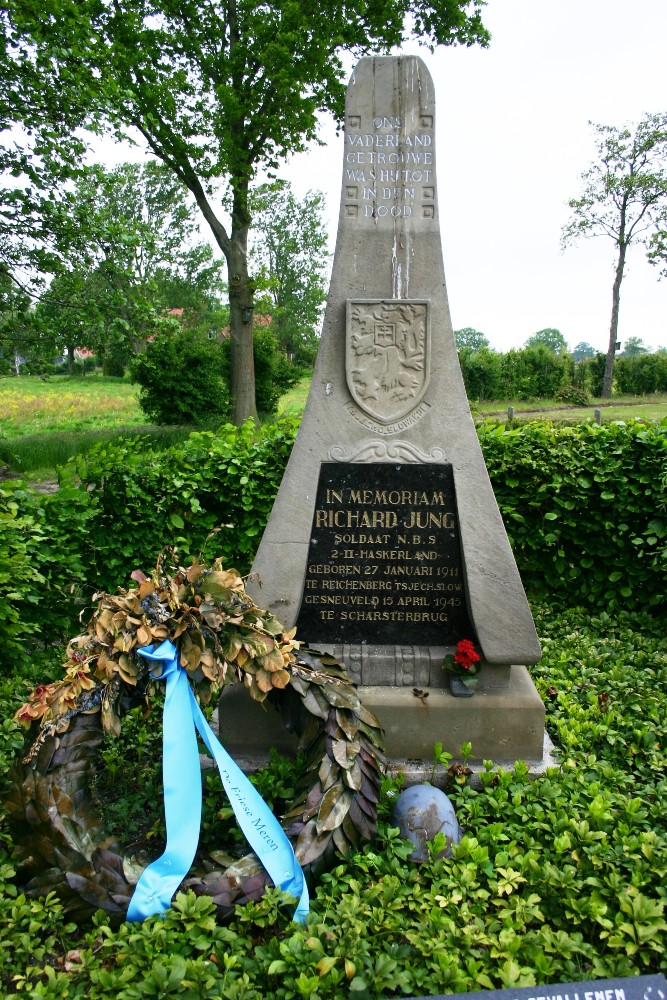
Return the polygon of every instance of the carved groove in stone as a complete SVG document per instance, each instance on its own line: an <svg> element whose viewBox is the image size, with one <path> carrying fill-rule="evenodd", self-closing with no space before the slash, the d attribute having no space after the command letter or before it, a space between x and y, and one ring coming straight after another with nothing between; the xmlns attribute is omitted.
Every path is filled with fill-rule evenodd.
<svg viewBox="0 0 667 1000"><path fill-rule="evenodd" d="M336 462L374 462L395 461L405 463L415 463L440 464L446 462L446 454L444 449L435 447L428 453L405 441L388 442L383 440L377 440L364 443L358 448L350 452L339 446L332 447L329 452L329 460Z"/></svg>
<svg viewBox="0 0 667 1000"><path fill-rule="evenodd" d="M391 423L410 413L421 400L428 386L430 377L430 303L426 300L394 299L386 300L347 300L346 345L346 373L349 390L355 402L362 410L381 423Z"/></svg>
<svg viewBox="0 0 667 1000"><path fill-rule="evenodd" d="M442 688L447 686L447 681L443 666L444 655L450 650L445 647L401 646L390 645L379 647L372 647L356 644L335 644L330 647L333 655L345 664L354 683L358 686L366 685L373 686L379 683L396 687L430 686Z"/></svg>

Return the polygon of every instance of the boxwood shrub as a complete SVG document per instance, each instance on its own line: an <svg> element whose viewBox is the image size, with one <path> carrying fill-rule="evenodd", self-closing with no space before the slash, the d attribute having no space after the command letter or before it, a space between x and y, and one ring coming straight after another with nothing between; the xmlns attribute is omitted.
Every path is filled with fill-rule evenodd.
<svg viewBox="0 0 667 1000"><path fill-rule="evenodd" d="M305 927L291 924L291 911L274 891L257 904L242 906L229 926L217 924L210 899L180 894L165 918L114 927L103 914L85 927L66 922L58 898L27 899L14 880L7 834L0 823L0 994L45 998L78 997L135 1000L146 997L229 998L233 1000L383 998L517 987L667 971L667 812L667 642L657 620L643 613L591 614L588 608L557 613L549 604L534 609L545 658L532 672L547 707L547 726L557 747L558 763L536 779L521 761L506 770L486 761L477 791L461 773L447 787L465 834L450 858L439 857L441 843L434 843L431 861L414 867L407 859L412 847L402 841L388 819L396 788L388 782L382 804L385 819L379 839L323 876L313 896L311 915ZM5 767L21 743L10 716L16 702L8 683L0 687L3 716L0 766ZM147 762L143 741L136 740L136 756L125 761L138 780Z"/></svg>
<svg viewBox="0 0 667 1000"><path fill-rule="evenodd" d="M530 593L560 598L564 603L583 602L598 608L623 607L663 609L667 598L667 425L646 425L639 421L630 423L555 425L536 421L511 430L502 425L486 423L478 428L485 460L525 586Z"/></svg>

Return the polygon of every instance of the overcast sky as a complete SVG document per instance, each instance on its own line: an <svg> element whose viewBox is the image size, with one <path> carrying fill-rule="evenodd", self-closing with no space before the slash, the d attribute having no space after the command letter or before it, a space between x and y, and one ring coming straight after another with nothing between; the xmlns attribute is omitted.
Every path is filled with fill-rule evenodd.
<svg viewBox="0 0 667 1000"><path fill-rule="evenodd" d="M667 0L489 0L483 18L493 37L489 49L439 49L435 54L413 47L427 63L435 83L440 215L446 278L454 328L469 326L483 331L498 351L521 346L532 333L549 326L560 329L571 348L582 340L607 351L614 258L613 242L603 239L586 240L562 253L560 246L560 230L570 216L567 201L581 192L580 175L594 157L594 139L588 121L616 125L635 122L648 112L667 111ZM631 253L621 294L619 339L639 335L649 347L667 346L667 284L637 246ZM294 158L282 172L300 196L312 187L325 191L333 246L339 203L342 162L342 139L330 125L321 130L327 145Z"/></svg>

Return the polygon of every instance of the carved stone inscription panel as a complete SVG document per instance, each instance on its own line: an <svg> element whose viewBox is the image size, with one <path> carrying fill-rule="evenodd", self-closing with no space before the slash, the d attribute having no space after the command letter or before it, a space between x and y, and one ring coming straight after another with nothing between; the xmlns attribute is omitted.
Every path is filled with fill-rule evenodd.
<svg viewBox="0 0 667 1000"><path fill-rule="evenodd" d="M430 371L429 301L392 299L388 300L347 300L346 371L348 387L357 406L382 424L387 425L404 417L416 408L428 387Z"/></svg>
<svg viewBox="0 0 667 1000"><path fill-rule="evenodd" d="M297 625L299 636L308 643L341 643L449 645L464 637L474 637L466 610L453 473L450 465L325 463L321 465L304 585Z"/></svg>
<svg viewBox="0 0 667 1000"><path fill-rule="evenodd" d="M368 115L348 114L345 125L345 164L343 180L343 201L345 216L359 220L360 224L368 226L382 220L413 219L435 220L436 215L435 200L434 123L432 114L420 114L414 103L404 115Z"/></svg>

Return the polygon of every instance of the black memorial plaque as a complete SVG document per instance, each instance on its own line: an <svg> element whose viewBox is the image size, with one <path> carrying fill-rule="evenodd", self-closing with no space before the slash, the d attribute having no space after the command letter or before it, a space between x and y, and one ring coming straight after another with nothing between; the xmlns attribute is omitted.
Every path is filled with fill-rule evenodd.
<svg viewBox="0 0 667 1000"><path fill-rule="evenodd" d="M320 471L301 605L297 621L298 634L307 642L430 645L450 645L462 638L474 638L466 607L452 465L322 463Z"/></svg>
<svg viewBox="0 0 667 1000"><path fill-rule="evenodd" d="M542 986L536 986L497 990L488 990L465 993L432 995L408 998L408 1000L474 1000L667 1000L667 982L661 973L648 975Z"/></svg>

